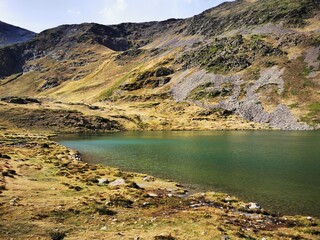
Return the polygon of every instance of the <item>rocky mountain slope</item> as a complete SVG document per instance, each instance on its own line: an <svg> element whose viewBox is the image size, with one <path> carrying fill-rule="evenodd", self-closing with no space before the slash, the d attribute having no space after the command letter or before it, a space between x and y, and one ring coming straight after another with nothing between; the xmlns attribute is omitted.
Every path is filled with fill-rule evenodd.
<svg viewBox="0 0 320 240"><path fill-rule="evenodd" d="M204 129L245 129L270 128L294 130L318 129L320 121L320 4L318 0L270 0L240 0L222 4L189 19L172 19L162 22L130 23L108 26L91 23L76 25L65 25L52 29L46 30L27 42L0 48L0 98L12 96L37 98L43 103L22 108L16 105L13 115L17 114L17 108L23 112L47 109L57 109L78 111L82 114L100 116L117 122L125 129L165 130ZM2 106L8 117L13 103L3 102Z"/></svg>
<svg viewBox="0 0 320 240"><path fill-rule="evenodd" d="M29 40L36 35L34 32L18 27L0 21L0 46L4 46L22 42L25 42Z"/></svg>

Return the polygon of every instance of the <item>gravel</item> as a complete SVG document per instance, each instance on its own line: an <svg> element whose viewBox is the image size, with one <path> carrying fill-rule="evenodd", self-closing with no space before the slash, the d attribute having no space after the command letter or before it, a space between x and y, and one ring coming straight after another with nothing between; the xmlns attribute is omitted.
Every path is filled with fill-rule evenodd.
<svg viewBox="0 0 320 240"><path fill-rule="evenodd" d="M260 100L261 96L258 89L277 86L277 93L282 94L284 90L284 82L282 78L284 69L279 69L278 65L260 72L260 78L252 84L247 84L240 75L227 76L211 73L207 73L203 70L198 71L192 70L186 70L180 77L175 85L171 88L170 93L176 102L187 101L190 93L199 86L209 83L214 84L214 89L222 90L222 84L231 84L232 88L232 94L225 100L223 100L214 105L197 101L193 101L193 103L201 107L214 110L215 109L222 109L230 111L250 121L267 124L274 128L284 130L311 130L311 127L304 123L298 122L296 118L293 116L288 107L280 103L273 112L267 112L264 108ZM244 84L245 97L240 99L241 88Z"/></svg>

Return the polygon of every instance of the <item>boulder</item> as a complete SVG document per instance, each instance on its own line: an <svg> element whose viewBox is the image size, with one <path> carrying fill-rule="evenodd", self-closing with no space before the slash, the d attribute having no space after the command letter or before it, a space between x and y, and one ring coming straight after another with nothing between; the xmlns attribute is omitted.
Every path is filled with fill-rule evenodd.
<svg viewBox="0 0 320 240"><path fill-rule="evenodd" d="M257 203L255 203L251 202L247 205L250 210L260 210L262 207Z"/></svg>
<svg viewBox="0 0 320 240"><path fill-rule="evenodd" d="M122 186L126 184L124 179L120 178L122 179L118 179L110 183L109 184L109 185L114 187L118 186Z"/></svg>
<svg viewBox="0 0 320 240"><path fill-rule="evenodd" d="M98 179L98 185L101 185L99 186L104 185L105 185L109 183L109 181L105 178L100 178L102 179Z"/></svg>

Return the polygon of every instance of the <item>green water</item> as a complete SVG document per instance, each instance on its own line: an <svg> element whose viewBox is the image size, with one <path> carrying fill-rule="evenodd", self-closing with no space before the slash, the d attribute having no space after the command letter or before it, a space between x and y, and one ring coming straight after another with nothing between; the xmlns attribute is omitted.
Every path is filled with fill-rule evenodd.
<svg viewBox="0 0 320 240"><path fill-rule="evenodd" d="M171 179L192 187L195 191L216 191L225 192L239 197L246 201L252 201L260 203L263 207L272 211L284 214L298 214L320 216L320 132L255 131L239 131L235 132L128 132L99 135L65 136L57 141L64 145L79 150L87 161L121 168L127 170L151 174L160 178Z"/></svg>

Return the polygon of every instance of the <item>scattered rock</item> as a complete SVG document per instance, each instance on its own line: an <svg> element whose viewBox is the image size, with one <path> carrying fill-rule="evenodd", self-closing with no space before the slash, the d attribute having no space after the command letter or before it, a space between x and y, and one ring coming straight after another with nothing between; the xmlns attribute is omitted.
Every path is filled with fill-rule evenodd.
<svg viewBox="0 0 320 240"><path fill-rule="evenodd" d="M238 35L226 38L222 38L216 39L212 44L184 53L181 58L176 61L179 62L184 62L184 69L188 68L198 66L214 73L229 73L233 71L237 72L247 68L257 59L268 56L282 56L286 54L278 48L273 47L272 45L261 39L252 38L250 39L245 39L242 35L238 34Z"/></svg>
<svg viewBox="0 0 320 240"><path fill-rule="evenodd" d="M150 176L147 176L143 178L143 181L152 182L150 181L155 181L155 178Z"/></svg>
<svg viewBox="0 0 320 240"><path fill-rule="evenodd" d="M50 236L52 240L63 240L66 236L66 232L58 230L53 230L55 231L52 231L49 233L49 237Z"/></svg>
<svg viewBox="0 0 320 240"><path fill-rule="evenodd" d="M10 205L13 205L18 203L21 199L17 197L12 197L14 198L10 199Z"/></svg>
<svg viewBox="0 0 320 240"><path fill-rule="evenodd" d="M253 83L248 85L243 89L243 85L247 82L238 75L230 76L226 76L218 74L208 73L202 70L194 72L188 70L183 73L176 83L171 89L170 92L174 99L178 102L184 101L190 97L193 91L199 87L212 88L222 91L222 90L227 84L230 89L230 97L228 94L227 98L220 98L217 104L213 105L203 102L198 99L190 100L195 104L202 108L208 109L212 111L220 111L224 115L236 114L250 121L256 122L264 124L268 124L272 127L284 130L310 130L313 128L306 124L298 121L290 111L288 107L282 104L280 104L271 112L266 111L260 99L261 98L261 94L260 90L264 88L272 88L276 87L277 94L282 94L284 90L284 81L282 77L285 69L279 69L278 65L260 72L260 78ZM244 97L240 94L245 94L245 97Z"/></svg>
<svg viewBox="0 0 320 240"><path fill-rule="evenodd" d="M187 193L189 191L185 189L178 189L174 192L179 195L183 195Z"/></svg>
<svg viewBox="0 0 320 240"><path fill-rule="evenodd" d="M307 51L305 59L305 61L310 69L318 70L320 66L319 56L320 54L320 47L310 47Z"/></svg>
<svg viewBox="0 0 320 240"><path fill-rule="evenodd" d="M150 206L152 204L149 202L145 202L141 205L144 207Z"/></svg>
<svg viewBox="0 0 320 240"><path fill-rule="evenodd" d="M8 102L6 103L20 104L24 104L37 103L39 104L42 103L38 100L33 98L25 97L21 97L9 96L11 97L6 97L1 99L1 101Z"/></svg>
<svg viewBox="0 0 320 240"><path fill-rule="evenodd" d="M69 186L70 189L73 189L77 191L81 191L82 189L82 187L78 186Z"/></svg>
<svg viewBox="0 0 320 240"><path fill-rule="evenodd" d="M138 184L134 182L130 182L128 185L128 187L136 189L142 189Z"/></svg>
<svg viewBox="0 0 320 240"><path fill-rule="evenodd" d="M0 158L7 159L11 159L11 157L5 154L1 154L0 152Z"/></svg>
<svg viewBox="0 0 320 240"><path fill-rule="evenodd" d="M108 184L110 182L105 178L100 178L102 179L98 179L98 185L100 185L100 186Z"/></svg>
<svg viewBox="0 0 320 240"><path fill-rule="evenodd" d="M146 194L150 197L158 197L159 195L155 193L151 192L150 192Z"/></svg>
<svg viewBox="0 0 320 240"><path fill-rule="evenodd" d="M108 227L106 226L104 226L99 229L102 231L107 231L108 229Z"/></svg>
<svg viewBox="0 0 320 240"><path fill-rule="evenodd" d="M118 186L122 186L126 184L124 179L120 178L122 179L118 179L108 184L111 186L114 187Z"/></svg>
<svg viewBox="0 0 320 240"><path fill-rule="evenodd" d="M177 239L170 234L169 235L161 234L162 235L155 236L154 239L157 240L174 240Z"/></svg>
<svg viewBox="0 0 320 240"><path fill-rule="evenodd" d="M224 202L233 203L234 202L238 202L238 199L234 197L228 196L224 199Z"/></svg>
<svg viewBox="0 0 320 240"><path fill-rule="evenodd" d="M109 209L105 206L101 206L103 207L99 207L98 206L97 211L100 215L105 215L112 216L117 214L117 212Z"/></svg>
<svg viewBox="0 0 320 240"><path fill-rule="evenodd" d="M251 210L260 210L262 208L258 203L254 203L252 202L248 204L247 207Z"/></svg>
<svg viewBox="0 0 320 240"><path fill-rule="evenodd" d="M43 148L50 148L50 147L48 143L44 143L40 145L42 149Z"/></svg>
<svg viewBox="0 0 320 240"><path fill-rule="evenodd" d="M156 77L161 77L170 75L174 73L175 72L171 69L166 67L159 67L161 68L156 69L155 73L154 73Z"/></svg>
<svg viewBox="0 0 320 240"><path fill-rule="evenodd" d="M7 170L2 170L1 172L2 176L6 177L10 177L13 178L15 174L16 175L17 175L16 171L12 169L5 169Z"/></svg>
<svg viewBox="0 0 320 240"><path fill-rule="evenodd" d="M71 156L77 161L78 161L82 162L82 158L80 153L78 152L75 153Z"/></svg>
<svg viewBox="0 0 320 240"><path fill-rule="evenodd" d="M111 196L110 199L111 200L106 203L106 206L118 206L120 207L131 208L131 206L133 203L134 202L130 200L120 195L121 196L115 195L117 196Z"/></svg>

